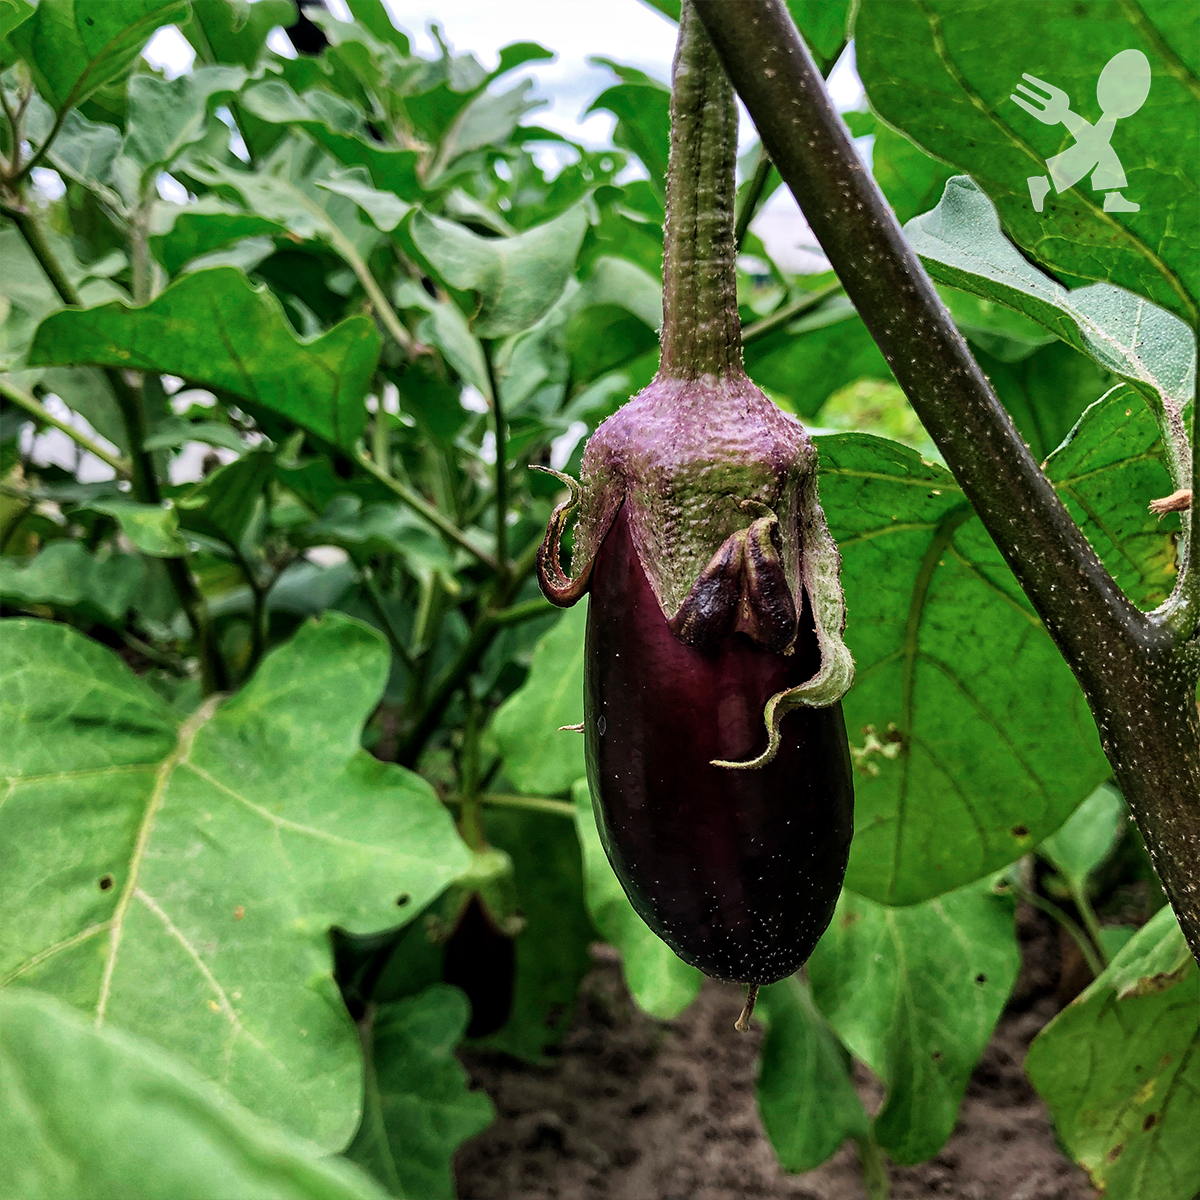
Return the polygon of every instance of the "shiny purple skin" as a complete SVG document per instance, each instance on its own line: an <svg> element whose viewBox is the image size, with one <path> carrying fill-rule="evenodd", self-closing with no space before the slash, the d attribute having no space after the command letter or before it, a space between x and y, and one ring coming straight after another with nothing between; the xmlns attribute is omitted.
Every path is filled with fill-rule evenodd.
<svg viewBox="0 0 1200 1200"><path fill-rule="evenodd" d="M719 980L764 984L783 979L801 967L831 920L846 868L853 827L852 769L841 705L788 712L781 725L782 745L773 761L758 770L734 770L712 766L710 759L745 760L760 752L766 741L762 711L770 695L808 679L819 666L820 655L806 601L794 654L787 656L764 649L739 632L704 650L687 646L673 636L640 564L622 507L599 549L592 576L586 640L585 731L588 775L600 834L611 864L640 917L683 959Z"/></svg>

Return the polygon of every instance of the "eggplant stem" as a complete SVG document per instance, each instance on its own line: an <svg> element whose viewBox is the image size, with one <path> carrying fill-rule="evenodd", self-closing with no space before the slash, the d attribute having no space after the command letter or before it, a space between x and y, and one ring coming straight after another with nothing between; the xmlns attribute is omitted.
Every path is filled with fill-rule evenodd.
<svg viewBox="0 0 1200 1200"><path fill-rule="evenodd" d="M749 1023L755 1007L759 985L751 982L747 987L746 999L740 1015L735 1024L735 1029L741 1033L745 1033L749 1028Z"/></svg>

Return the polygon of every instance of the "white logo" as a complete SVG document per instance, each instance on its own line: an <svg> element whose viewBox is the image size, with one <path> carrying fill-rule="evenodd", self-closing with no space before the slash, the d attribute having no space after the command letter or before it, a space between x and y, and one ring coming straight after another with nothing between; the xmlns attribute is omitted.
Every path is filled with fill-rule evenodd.
<svg viewBox="0 0 1200 1200"><path fill-rule="evenodd" d="M1131 116L1139 110L1145 101L1151 86L1151 70L1146 56L1140 50L1128 49L1115 54L1104 67L1097 82L1096 95L1103 116L1094 125L1071 110L1070 98L1066 92L1027 73L1022 77L1045 95L1020 83L1015 87L1034 103L1014 94L1009 98L1042 123L1048 125L1062 124L1077 140L1068 149L1046 161L1049 177L1042 175L1029 177L1028 184L1034 209L1040 213L1052 182L1056 192L1061 193L1092 172L1091 187L1106 192L1103 208L1107 212L1137 212L1141 206L1120 194L1128 183L1120 161L1110 143L1117 120Z"/></svg>

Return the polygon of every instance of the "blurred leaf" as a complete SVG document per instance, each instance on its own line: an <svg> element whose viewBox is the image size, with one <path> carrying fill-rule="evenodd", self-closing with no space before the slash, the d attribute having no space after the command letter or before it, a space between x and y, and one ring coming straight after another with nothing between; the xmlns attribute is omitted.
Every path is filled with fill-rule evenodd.
<svg viewBox="0 0 1200 1200"><path fill-rule="evenodd" d="M622 66L607 58L593 56L588 59L591 64L604 66L615 72L623 81L601 93L583 115L598 111L609 111L618 120L612 137L615 144L635 155L647 169L651 186L660 203L664 201L666 175L668 162L670 89L667 85L635 69Z"/></svg>
<svg viewBox="0 0 1200 1200"><path fill-rule="evenodd" d="M1041 19L1031 23L1026 6L991 0L965 7L956 0L932 0L919 6L864 0L856 19L857 64L873 108L931 152L967 171L997 203L1005 227L1025 250L1052 269L1125 287L1194 323L1200 291L1200 125L1197 121L1195 83L1200 15L1192 4L1163 4L1131 11L1096 0L1046 8ZM1153 79L1144 106L1117 122L1110 143L1130 181L1122 193L1139 208L1131 212L1104 212L1103 188L1087 180L1091 166L1075 186L1046 200L1044 213L1034 211L1027 179L1047 176L1047 161L1070 145L1058 122L1044 123L1010 99L1026 72L1068 93L1072 112L1091 123L1101 116L1097 82L1107 62L1129 48L1145 54Z"/></svg>
<svg viewBox="0 0 1200 1200"><path fill-rule="evenodd" d="M440 537L402 506L394 502L364 506L358 496L340 495L333 501L320 518L304 529L304 537L310 544L333 545L343 548L357 561L364 562L379 554L395 554L420 578L427 578L435 572L441 572L448 578L454 575L455 560Z"/></svg>
<svg viewBox="0 0 1200 1200"><path fill-rule="evenodd" d="M358 207L368 215L377 228L384 232L392 231L411 210L411 206L390 193L372 188L366 183L365 172L347 171L338 177L325 181L318 181L316 187L350 198Z"/></svg>
<svg viewBox="0 0 1200 1200"><path fill-rule="evenodd" d="M511 238L483 238L454 223L418 210L409 226L416 247L450 288L476 293L478 305L471 317L473 333L481 339L501 337L527 329L546 313L562 293L573 272L574 264L588 222L583 206L577 206L555 218Z"/></svg>
<svg viewBox="0 0 1200 1200"><path fill-rule="evenodd" d="M117 1196L153 1200L231 1200L381 1200L385 1194L366 1174L339 1158L323 1157L320 1148L262 1120L182 1062L151 1043L117 1030L95 1027L70 1008L38 992L0 992L0 1069L6 1082L7 1102L0 1111L0 1137L7 1148L5 1193L26 1200L107 1200Z"/></svg>
<svg viewBox="0 0 1200 1200"><path fill-rule="evenodd" d="M969 179L959 176L950 181L937 208L905 225L905 234L935 280L995 301L1021 312L1072 346L1090 355L1103 367L1135 384L1148 399L1178 411L1195 390L1195 343L1190 331L1178 318L1127 291L1101 283L1070 291L1029 263L1004 237L992 201Z"/></svg>
<svg viewBox="0 0 1200 1200"><path fill-rule="evenodd" d="M277 299L264 287L254 288L240 271L226 266L183 275L148 305L133 310L117 302L86 310L62 310L41 323L31 354L31 362L51 364L87 364L165 372L228 392L252 410L260 408L282 417L332 444L351 450L367 424L364 400L379 354L380 336L371 318L352 316L319 337L307 342L296 339Z"/></svg>
<svg viewBox="0 0 1200 1200"><path fill-rule="evenodd" d="M187 544L178 534L178 514L174 508L120 499L90 501L86 507L91 510L114 518L120 526L122 532L137 549L150 556L171 558L185 555L188 550Z"/></svg>
<svg viewBox="0 0 1200 1200"><path fill-rule="evenodd" d="M901 133L881 122L875 124L872 152L872 170L875 178L902 224L934 207L942 195L945 183L956 173L954 168L929 155Z"/></svg>
<svg viewBox="0 0 1200 1200"><path fill-rule="evenodd" d="M490 1125L496 1112L485 1092L468 1090L468 1079L454 1052L469 1017L469 1006L461 991L437 984L419 995L377 1008L363 1039L367 1064L363 1123L346 1156L371 1172L394 1196L425 1200L454 1200L456 1194L451 1163L458 1146Z"/></svg>
<svg viewBox="0 0 1200 1200"><path fill-rule="evenodd" d="M506 92L498 94L483 92L463 108L443 138L427 177L429 187L435 187L456 161L473 151L504 143L513 135L523 114L546 104L547 100L530 100L529 93L534 87L533 79L525 79ZM531 56L536 58L553 57L550 51Z"/></svg>
<svg viewBox="0 0 1200 1200"><path fill-rule="evenodd" d="M282 234L287 229L283 223L255 213L238 210L215 197L207 196L187 206L162 203L155 204L152 209L150 242L153 253L171 276L176 275L187 262L245 238Z"/></svg>
<svg viewBox="0 0 1200 1200"><path fill-rule="evenodd" d="M431 788L414 775L372 759L358 748L361 725L382 691L389 658L381 637L358 623L331 613L267 656L248 686L221 706L214 696L183 720L109 651L65 626L23 620L7 622L1 643L5 662L3 719L24 729L21 739L4 739L9 798L1 813L4 905L9 917L0 946L0 969L6 982L53 992L106 1023L138 1031L220 1081L244 1103L333 1149L344 1145L357 1125L362 1076L356 1034L333 985L327 929L335 922L354 933L395 925L397 894L408 893L416 912L467 865L467 853Z"/></svg>
<svg viewBox="0 0 1200 1200"><path fill-rule="evenodd" d="M348 101L329 92L314 89L299 97L285 82L269 80L245 90L241 103L251 115L272 124L284 124L303 130L338 161L350 166L365 167L376 187L402 198L413 199L421 193L421 187L417 172L420 155L414 150L391 149L367 136L360 111Z"/></svg>
<svg viewBox="0 0 1200 1200"><path fill-rule="evenodd" d="M257 0L253 3L243 3L239 0L191 0L192 19L180 25L180 30L197 50L200 61L208 61L209 56L217 62L238 64L250 70L257 62L271 29L277 26L287 27L295 18L296 9L292 0Z"/></svg>
<svg viewBox="0 0 1200 1200"><path fill-rule="evenodd" d="M907 908L892 908L843 891L833 921L807 964L814 1000L844 1043L879 1076L888 1089L886 1103L875 1119L874 1132L880 1146L899 1164L912 1164L932 1157L951 1134L968 1080L991 1035L1016 977L1019 961L1012 896L998 896L984 881Z"/></svg>
<svg viewBox="0 0 1200 1200"><path fill-rule="evenodd" d="M503 759L505 772L520 792L538 795L558 795L568 792L577 779L585 774L583 740L576 732L559 732L560 727L581 722L583 709L584 637L587 603L581 603L564 612L555 625L541 638L534 652L527 681L500 706L492 720L491 731Z"/></svg>
<svg viewBox="0 0 1200 1200"><path fill-rule="evenodd" d="M80 104L96 90L127 73L156 29L188 17L187 0L106 0L102 5L78 3L74 0L41 0L34 13L12 30L8 38L29 65L40 96L60 112Z"/></svg>
<svg viewBox="0 0 1200 1200"><path fill-rule="evenodd" d="M843 702L856 765L856 831L846 884L877 902L907 905L949 891L1017 859L1055 829L1110 772L1081 691L1014 578L947 471L892 443L857 434L820 437L821 499L842 555L848 613L847 640L857 662L856 684ZM1118 393L1088 410L1071 442L1050 460L1046 471L1108 566L1137 603L1152 604L1169 593L1175 572L1171 537L1145 510L1144 496L1162 495L1169 486L1152 419L1142 406L1130 407Z"/></svg>
<svg viewBox="0 0 1200 1200"><path fill-rule="evenodd" d="M239 459L212 472L176 501L181 524L187 529L222 539L234 547L239 545L274 474L275 453L260 449L245 454Z"/></svg>
<svg viewBox="0 0 1200 1200"><path fill-rule="evenodd" d="M499 1032L477 1044L533 1062L544 1061L546 1049L559 1043L571 1024L579 985L592 964L586 948L595 936L584 902L580 850L573 822L556 815L491 807L485 811L485 832L489 843L508 852L515 867L518 901L527 926L516 938L516 978L511 1018Z"/></svg>
<svg viewBox="0 0 1200 1200"><path fill-rule="evenodd" d="M52 542L24 564L10 557L0 557L0 597L7 606L47 605L60 612L121 627L142 583L145 567L137 556L116 553L103 557L89 554L79 541L65 539Z"/></svg>
<svg viewBox="0 0 1200 1200"><path fill-rule="evenodd" d="M1024 360L1046 345L1057 344L1055 335L1030 319L999 303L953 288L942 287L938 290L958 327L974 345L983 349L993 357L1005 363L1012 363Z"/></svg>
<svg viewBox="0 0 1200 1200"><path fill-rule="evenodd" d="M849 1063L838 1041L813 1003L808 985L799 974L760 989L755 1015L767 1027L761 1050L757 1087L757 1101L764 1128L784 1170L797 1173L811 1170L827 1160L847 1137L866 1136L870 1124L850 1078Z"/></svg>
<svg viewBox="0 0 1200 1200"><path fill-rule="evenodd" d="M1048 1106L1061 1142L1106 1195L1123 1200L1190 1200L1200 1186L1200 1158L1196 1153L1196 1129L1200 1127L1200 975L1169 907L1164 907L1135 935L1098 979L1037 1035L1024 1062L1027 1074Z"/></svg>
<svg viewBox="0 0 1200 1200"><path fill-rule="evenodd" d="M239 91L246 78L246 72L239 67L225 66L200 67L169 80L150 74L135 74L129 82L126 136L122 151L139 167L141 188L152 182L158 170L169 165L184 148L200 140L205 134L208 115L218 102L226 102Z"/></svg>
<svg viewBox="0 0 1200 1200"><path fill-rule="evenodd" d="M1093 792L1057 832L1044 840L1037 849L1077 889L1084 890L1089 876L1111 853L1124 826L1125 805L1119 791L1110 783L1104 783Z"/></svg>
<svg viewBox="0 0 1200 1200"><path fill-rule="evenodd" d="M780 398L787 408L802 417L814 416L829 396L845 385L863 377L890 380L893 376L876 344L850 303L843 299L751 343L745 349L746 371L756 383Z"/></svg>
<svg viewBox="0 0 1200 1200"><path fill-rule="evenodd" d="M626 984L633 999L643 1011L660 1020L673 1020L691 1004L698 994L703 977L697 969L683 962L645 923L633 909L607 859L597 828L587 781L580 778L572 789L576 812L576 827L583 854L586 899L589 912L599 934L620 952Z"/></svg>
<svg viewBox="0 0 1200 1200"><path fill-rule="evenodd" d="M27 0L0 0L0 70L6 70L15 61L16 53L8 41L10 34L33 14L35 6Z"/></svg>

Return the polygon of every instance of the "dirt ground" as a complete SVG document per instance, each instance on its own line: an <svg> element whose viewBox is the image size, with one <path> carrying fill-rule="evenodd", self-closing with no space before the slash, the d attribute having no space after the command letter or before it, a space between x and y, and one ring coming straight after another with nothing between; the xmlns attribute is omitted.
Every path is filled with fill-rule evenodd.
<svg viewBox="0 0 1200 1200"><path fill-rule="evenodd" d="M818 1170L792 1177L781 1171L761 1127L754 1100L754 1069L761 1032L738 1036L730 1032L743 1000L738 987L707 982L698 1000L676 1021L660 1024L637 1011L624 988L618 958L609 947L594 947L595 967L585 982L575 1023L553 1067L529 1067L496 1056L464 1055L472 1079L492 1096L500 1116L489 1129L461 1149L455 1163L461 1200L865 1200L856 1152L849 1144ZM1086 1176L1059 1151L1043 1106L1020 1069L1028 1043L1078 987L1053 928L1040 914L1028 909L1019 915L1024 965L1005 1013L969 1084L956 1132L935 1159L915 1167L890 1167L892 1200L1096 1200ZM881 1103L880 1087L864 1068L855 1079L871 1112Z"/></svg>

